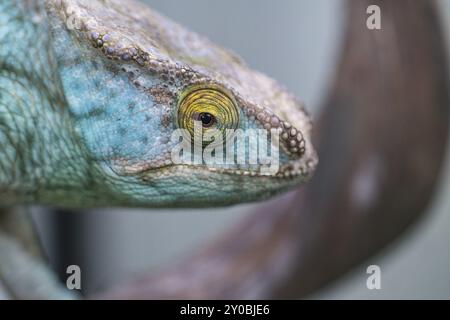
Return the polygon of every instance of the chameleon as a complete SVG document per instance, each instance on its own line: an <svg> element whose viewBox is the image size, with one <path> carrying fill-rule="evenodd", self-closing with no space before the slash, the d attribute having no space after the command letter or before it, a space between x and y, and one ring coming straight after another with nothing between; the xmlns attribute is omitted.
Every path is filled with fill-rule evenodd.
<svg viewBox="0 0 450 320"><path fill-rule="evenodd" d="M0 8L0 207L3 212L31 204L76 208L97 207L216 207L266 199L305 183L311 178L319 161L311 140L312 121L303 103L276 81L246 65L238 55L193 32L135 0L1 0ZM204 162L188 164L173 162L173 150L179 142L172 139L173 131L182 128L192 137L197 133L218 135L229 139L228 130L239 130L245 134L253 130L267 130L279 136L275 142L268 137L263 142L278 150L279 169L271 174L261 173L261 164L213 165ZM248 143L245 156L257 151ZM234 158L240 150L228 150ZM198 148L204 151L209 145L202 144Z"/></svg>

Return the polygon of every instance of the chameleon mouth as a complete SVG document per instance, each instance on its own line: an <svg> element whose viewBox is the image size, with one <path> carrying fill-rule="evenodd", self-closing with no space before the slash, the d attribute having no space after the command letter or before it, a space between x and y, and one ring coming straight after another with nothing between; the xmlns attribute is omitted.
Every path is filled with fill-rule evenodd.
<svg viewBox="0 0 450 320"><path fill-rule="evenodd" d="M291 159L284 163L280 164L276 163L268 164L216 164L210 165L203 163L194 164L192 163L174 163L167 155L153 160L142 162L132 162L125 160L115 160L113 166L118 174L123 175L153 176L158 175L175 175L187 171L204 172L239 176L264 177L274 179L292 179L304 181L308 179L313 173L318 163L317 157L306 155L299 159Z"/></svg>
<svg viewBox="0 0 450 320"><path fill-rule="evenodd" d="M235 168L223 168L217 167L199 166L195 166L187 165L187 167L200 169L223 174L228 174L244 176L250 176L254 177L256 176L272 178L293 179L300 177L300 178L307 179L311 174L314 170L316 163L311 162L307 162L305 167L301 161L290 161L290 162L279 167L277 171L272 173L268 172L263 172L258 168L245 167Z"/></svg>
<svg viewBox="0 0 450 320"><path fill-rule="evenodd" d="M306 163L306 167L299 161L293 161L280 167L278 171L272 174L268 173L261 173L257 168L228 168L212 167L205 165L177 164L168 164L157 168L155 167L137 171L127 169L127 174L139 175L145 180L153 178L156 176L163 176L176 175L184 173L188 174L193 172L198 173L202 172L208 174L212 173L235 176L243 176L282 180L296 180L305 181L309 179L313 172L317 163L312 161Z"/></svg>

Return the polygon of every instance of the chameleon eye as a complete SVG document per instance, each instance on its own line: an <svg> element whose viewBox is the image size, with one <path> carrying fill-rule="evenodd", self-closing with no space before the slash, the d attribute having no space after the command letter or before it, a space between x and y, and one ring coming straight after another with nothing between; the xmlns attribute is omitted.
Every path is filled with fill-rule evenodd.
<svg viewBox="0 0 450 320"><path fill-rule="evenodd" d="M203 134L209 130L218 129L224 133L226 129L236 129L239 124L239 112L234 101L229 94L218 88L194 87L181 96L178 109L178 125L180 128L187 129L192 137L194 134L194 121L200 121L202 125Z"/></svg>

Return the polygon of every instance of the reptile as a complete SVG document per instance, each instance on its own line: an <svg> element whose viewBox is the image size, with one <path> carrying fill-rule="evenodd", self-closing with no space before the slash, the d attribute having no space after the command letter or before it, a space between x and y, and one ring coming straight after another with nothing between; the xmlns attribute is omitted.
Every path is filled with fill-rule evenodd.
<svg viewBox="0 0 450 320"><path fill-rule="evenodd" d="M4 220L16 219L18 207L33 204L75 208L98 207L214 207L266 199L306 182L313 174L318 161L311 139L312 122L303 104L282 86L264 74L253 70L236 54L185 28L156 12L143 3L132 0L1 0L0 9L0 205ZM178 163L173 160L173 149L180 143L172 139L173 131L183 128L191 137L200 131L204 135L218 135L229 141L228 130L239 130L245 134L253 130L266 130L279 135L279 140L264 140L270 147L279 149L277 172L262 173L262 164L238 164ZM9 232L3 226L0 254L0 280L13 287L5 272L14 268L14 264L5 263L4 256L15 257L17 250L15 240L18 232L14 228ZM246 143L245 156L255 152L257 146ZM234 160L239 152L238 148L229 149ZM203 152L210 144L202 142L198 148Z"/></svg>

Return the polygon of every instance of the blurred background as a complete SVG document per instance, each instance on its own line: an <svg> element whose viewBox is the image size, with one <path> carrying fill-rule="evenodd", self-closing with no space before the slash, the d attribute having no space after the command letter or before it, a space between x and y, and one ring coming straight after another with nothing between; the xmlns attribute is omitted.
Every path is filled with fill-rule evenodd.
<svg viewBox="0 0 450 320"><path fill-rule="evenodd" d="M146 0L153 8L193 30L238 53L252 68L262 71L285 85L297 96L304 101L314 117L318 115L333 77L334 68L339 53L346 8L343 1L312 0L255 1L221 0L191 0L187 1L167 0ZM263 204L251 204L222 209L188 210L144 210L108 209L79 212L50 211L40 208L31 208L51 262L65 279L65 268L73 263L81 266L84 294L99 291L143 271L162 268L201 245L207 243L225 229L238 222L246 215ZM450 202L450 157L449 153L438 190L424 218L399 239L380 253L310 297L318 299L441 298L450 299ZM380 265L382 273L382 290L368 290L366 286L366 267L371 264ZM439 4L445 25L447 39L450 44L450 0L440 0Z"/></svg>

